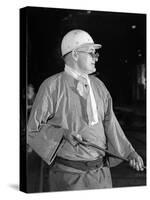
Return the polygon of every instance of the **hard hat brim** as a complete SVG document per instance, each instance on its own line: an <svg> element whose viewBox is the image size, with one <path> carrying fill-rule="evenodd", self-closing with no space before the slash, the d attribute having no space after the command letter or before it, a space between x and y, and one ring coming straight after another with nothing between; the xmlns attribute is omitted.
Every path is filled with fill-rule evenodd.
<svg viewBox="0 0 150 200"><path fill-rule="evenodd" d="M98 49L102 47L102 45L100 44L95 44L92 46L96 49Z"/></svg>
<svg viewBox="0 0 150 200"><path fill-rule="evenodd" d="M101 44L89 43L85 43L87 44L83 44L77 47L77 49L84 47L87 47L91 46L95 48L96 49L98 49L102 47L102 45Z"/></svg>

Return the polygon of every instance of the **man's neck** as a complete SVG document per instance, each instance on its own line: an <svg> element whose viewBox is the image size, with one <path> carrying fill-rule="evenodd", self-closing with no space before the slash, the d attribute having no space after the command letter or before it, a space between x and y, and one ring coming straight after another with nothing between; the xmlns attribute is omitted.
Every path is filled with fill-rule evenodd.
<svg viewBox="0 0 150 200"><path fill-rule="evenodd" d="M88 78L88 74L82 73L82 72L71 67L67 65L65 65L65 69L64 69L68 74L72 75L75 79L79 79L79 77L83 77Z"/></svg>

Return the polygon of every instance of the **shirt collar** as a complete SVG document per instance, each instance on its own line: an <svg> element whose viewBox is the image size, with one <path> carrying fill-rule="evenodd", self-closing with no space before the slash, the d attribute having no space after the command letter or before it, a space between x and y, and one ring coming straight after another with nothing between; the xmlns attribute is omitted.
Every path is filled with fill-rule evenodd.
<svg viewBox="0 0 150 200"><path fill-rule="evenodd" d="M85 74L81 73L76 70L65 64L65 66L64 71L71 75L72 76L77 80L81 79L79 78L82 77L86 79L89 80L89 78L87 74Z"/></svg>

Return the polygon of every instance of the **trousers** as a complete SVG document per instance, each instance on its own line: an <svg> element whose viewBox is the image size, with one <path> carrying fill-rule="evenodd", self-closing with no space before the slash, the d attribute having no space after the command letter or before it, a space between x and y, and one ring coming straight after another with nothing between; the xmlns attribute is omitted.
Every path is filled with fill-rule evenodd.
<svg viewBox="0 0 150 200"><path fill-rule="evenodd" d="M49 168L47 172L47 176L44 182L44 189L42 189L46 192L48 192L53 191L51 192L60 191L64 191L83 190L97 189L108 188L112 188L112 182L110 170L108 166L98 168L93 170L85 171L80 170L70 167L64 165L59 163L55 163L52 167Z"/></svg>

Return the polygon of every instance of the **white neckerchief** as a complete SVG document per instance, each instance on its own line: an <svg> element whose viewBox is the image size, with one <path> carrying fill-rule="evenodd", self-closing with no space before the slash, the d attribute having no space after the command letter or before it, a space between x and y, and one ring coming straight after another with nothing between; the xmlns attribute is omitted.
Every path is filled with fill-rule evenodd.
<svg viewBox="0 0 150 200"><path fill-rule="evenodd" d="M91 100L91 104L93 115L93 120L90 125L93 125L98 123L98 116L96 103L92 88L90 82L90 80L87 74L82 74L79 72L66 65L65 66L65 70L64 68L65 72L66 72L72 76L77 80L81 79L79 78L81 77L85 78L87 81L89 87L89 91ZM79 86L77 89L79 90L79 93L82 97L82 92L83 88Z"/></svg>

